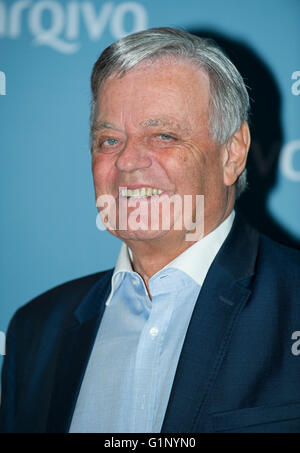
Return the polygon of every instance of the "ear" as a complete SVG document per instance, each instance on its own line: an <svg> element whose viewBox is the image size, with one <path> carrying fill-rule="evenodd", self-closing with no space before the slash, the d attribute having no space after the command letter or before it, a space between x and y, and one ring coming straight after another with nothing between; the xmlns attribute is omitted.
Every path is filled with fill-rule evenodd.
<svg viewBox="0 0 300 453"><path fill-rule="evenodd" d="M237 179L244 169L246 164L247 157L250 145L250 133L248 125L244 120L240 128L227 142L224 146L223 169L223 178L225 186L231 186L235 183Z"/></svg>

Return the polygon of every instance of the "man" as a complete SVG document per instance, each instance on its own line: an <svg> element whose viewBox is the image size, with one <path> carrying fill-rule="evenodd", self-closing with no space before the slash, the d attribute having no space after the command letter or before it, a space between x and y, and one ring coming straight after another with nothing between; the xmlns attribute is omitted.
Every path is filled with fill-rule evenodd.
<svg viewBox="0 0 300 453"><path fill-rule="evenodd" d="M10 432L300 432L300 395L299 382L300 360L296 343L300 327L299 303L300 285L300 261L298 253L277 244L250 228L234 211L235 200L245 186L245 167L250 141L247 119L249 107L247 90L237 70L221 51L211 42L178 30L163 28L144 31L124 38L106 49L95 64L92 75L91 145L93 177L98 208L109 231L124 241L115 269L72 281L48 291L17 311L9 326L2 382L1 430ZM189 216L173 204L167 215L163 208L174 198L187 203ZM199 215L200 194L204 199L204 223ZM163 222L168 214L169 228L163 228ZM177 229L177 220L184 220Z"/></svg>

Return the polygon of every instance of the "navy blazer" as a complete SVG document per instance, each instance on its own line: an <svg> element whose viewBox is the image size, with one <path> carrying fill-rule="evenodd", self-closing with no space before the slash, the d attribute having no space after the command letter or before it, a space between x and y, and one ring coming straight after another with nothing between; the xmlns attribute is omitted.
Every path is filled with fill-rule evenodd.
<svg viewBox="0 0 300 453"><path fill-rule="evenodd" d="M181 352L161 432L183 433L211 432L300 432L300 344L300 280L300 253L276 243L254 231L237 214L232 229L210 268L196 303ZM63 284L43 294L18 310L12 319L7 334L7 352L4 362L2 378L2 400L0 412L0 432L68 432L82 381L110 289L112 269Z"/></svg>

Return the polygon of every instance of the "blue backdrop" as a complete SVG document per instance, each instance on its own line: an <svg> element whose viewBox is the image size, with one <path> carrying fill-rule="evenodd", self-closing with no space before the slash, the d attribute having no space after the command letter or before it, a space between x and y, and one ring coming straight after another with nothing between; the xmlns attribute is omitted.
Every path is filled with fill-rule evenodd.
<svg viewBox="0 0 300 453"><path fill-rule="evenodd" d="M102 50L112 42L128 33L155 26L172 26L214 37L225 49L239 68L246 80L253 102L253 114L251 122L253 141L249 163L249 178L250 190L241 199L240 208L251 222L279 241L299 248L300 240L300 210L299 205L300 183L300 39L299 32L300 0L209 0L170 0L104 1L10 0L0 2L0 79L1 257L0 334L0 367L4 349L5 332L10 319L16 309L38 294L59 283L113 266L121 243L106 232L96 229L96 210L92 183L88 142L89 124L89 77L93 64Z"/></svg>

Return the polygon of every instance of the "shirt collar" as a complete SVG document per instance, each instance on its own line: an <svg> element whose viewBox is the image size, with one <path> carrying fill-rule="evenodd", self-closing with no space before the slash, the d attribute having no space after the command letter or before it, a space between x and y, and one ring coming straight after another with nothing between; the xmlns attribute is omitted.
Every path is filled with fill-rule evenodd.
<svg viewBox="0 0 300 453"><path fill-rule="evenodd" d="M230 231L235 217L235 211L233 210L229 216L215 229L187 249L172 261L165 266L165 268L171 267L183 271L201 286L202 286L209 268Z"/></svg>
<svg viewBox="0 0 300 453"><path fill-rule="evenodd" d="M134 273L132 266L131 261L130 255L129 257L130 250L123 241L121 247L119 254L114 270L111 281L111 290L108 298L105 305L109 305L113 295L120 285L126 273Z"/></svg>
<svg viewBox="0 0 300 453"><path fill-rule="evenodd" d="M164 267L160 272L164 269L173 268L183 271L197 283L202 286L209 268L231 229L235 215L234 209L229 216L214 230L191 246ZM123 241L121 247L112 278L112 285L110 294L106 303L108 306L114 292L115 292L120 285L126 273L134 273L131 262L132 255L131 251Z"/></svg>
<svg viewBox="0 0 300 453"><path fill-rule="evenodd" d="M114 271L113 276L119 273L124 272L133 272L133 268L131 263L132 253L131 251L123 241L121 247L119 254Z"/></svg>

